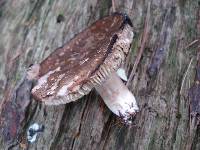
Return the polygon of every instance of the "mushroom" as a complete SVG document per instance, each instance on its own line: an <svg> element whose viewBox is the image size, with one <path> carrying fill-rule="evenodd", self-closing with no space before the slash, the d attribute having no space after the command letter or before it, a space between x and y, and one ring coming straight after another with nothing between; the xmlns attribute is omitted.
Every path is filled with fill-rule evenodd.
<svg viewBox="0 0 200 150"><path fill-rule="evenodd" d="M130 48L133 38L133 31L132 24L129 18L126 14L118 13L113 13L113 14L102 19L98 20L89 27L78 34L72 39L61 47L57 49L38 65L33 65L31 70L29 70L28 77L37 79L37 83L32 90L32 94L35 99L43 102L48 105L54 105L65 104L76 100L89 93L94 87L103 99L105 103L112 112L121 117L122 117L125 122L129 122L139 109L134 96L123 83L116 73L125 60Z"/></svg>

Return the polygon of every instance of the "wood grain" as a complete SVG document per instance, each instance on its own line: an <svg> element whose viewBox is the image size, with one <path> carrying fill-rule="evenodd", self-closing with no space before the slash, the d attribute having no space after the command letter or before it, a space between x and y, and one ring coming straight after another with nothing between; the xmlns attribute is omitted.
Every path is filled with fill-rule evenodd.
<svg viewBox="0 0 200 150"><path fill-rule="evenodd" d="M32 150L39 149L49 150L50 149L69 149L78 150L89 149L138 150L151 149L155 150L160 149L172 149L176 150L189 149L200 150L200 136L198 127L194 120L190 118L188 91L192 86L195 80L195 76L197 60L197 47L193 46L186 49L187 45L198 38L199 32L198 26L197 13L199 8L197 0L190 1L180 0L151 0L150 7L149 37L134 76L129 87L136 97L138 101L141 111L137 116L133 125L129 127L123 125L117 119L106 107L95 91L84 97L76 102L65 105L55 106L46 106L31 99L30 105L25 108L25 117L20 124L18 138L13 137L13 142L8 144L3 139L2 133L0 137L0 149L22 149L22 147ZM24 0L0 0L0 7L0 105L1 113L4 108L4 104L12 101L12 97L27 68L31 64L39 63L47 57L52 51L61 46L85 28L96 20L108 14L111 10L111 1L105 0L98 1L94 0L70 0L66 1L62 0L32 0L28 1ZM131 71L140 46L138 44L145 25L145 18L149 0L123 0L125 1L116 0L115 5L116 11L126 12L132 20L136 35L132 45L132 50L125 65L128 75ZM44 132L39 134L36 142L32 144L27 144L25 134L28 126L35 122L45 126ZM156 64L155 56L159 58L158 52L162 48L164 52L161 63L153 76L148 76L148 69L151 64ZM63 16L62 21L57 22L57 16Z"/></svg>

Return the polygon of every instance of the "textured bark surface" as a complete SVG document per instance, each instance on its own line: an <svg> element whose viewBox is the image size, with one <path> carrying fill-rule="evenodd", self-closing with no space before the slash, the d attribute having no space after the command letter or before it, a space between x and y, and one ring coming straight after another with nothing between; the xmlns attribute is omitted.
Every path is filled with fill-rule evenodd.
<svg viewBox="0 0 200 150"><path fill-rule="evenodd" d="M200 30L200 23L199 2L195 0L122 0L124 1L116 0L116 10L127 13L130 17L133 23L136 34L126 65L126 70L129 76L140 49L142 36L144 33L145 22L149 27L149 32L148 37L145 43L144 49L135 74L129 85L129 89L134 93L139 104L141 111L137 116L133 126L128 127L120 123L115 115L109 111L98 94L94 90L88 95L73 103L57 106L46 106L30 98L30 91L32 83L26 81L24 76L29 65L40 62L45 58L53 51L96 20L110 13L111 9L111 0L56 0L0 0L0 107L1 117L0 122L2 132L0 138L0 149L42 149L46 150L51 149L66 149L111 149L116 150L133 149L137 150L152 149L172 149L176 150L189 149L200 150L200 136L198 126L198 111L199 91L199 57L198 42ZM44 132L40 133L35 143L29 144L26 141L26 131L29 125L36 122L45 126ZM190 115L190 104L194 102L192 106L192 115ZM144 20L149 13L148 21Z"/></svg>

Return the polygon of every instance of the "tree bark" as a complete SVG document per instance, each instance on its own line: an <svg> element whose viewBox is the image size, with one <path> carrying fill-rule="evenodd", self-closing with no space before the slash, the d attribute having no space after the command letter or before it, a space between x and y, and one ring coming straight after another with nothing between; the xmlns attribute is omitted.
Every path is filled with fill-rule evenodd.
<svg viewBox="0 0 200 150"><path fill-rule="evenodd" d="M128 77L134 68L133 76L130 80L129 89L133 92L140 107L140 111L137 115L133 125L127 126L121 123L113 113L106 107L101 98L94 90L88 95L75 102L64 105L56 106L46 106L38 102L31 98L30 92L33 83L26 80L25 75L27 68L32 64L39 63L53 51L96 20L111 13L112 9L111 0L56 0L0 0L0 109L1 115L0 122L1 128L0 145L0 149L41 149L48 150L61 149L65 150L72 149L84 149L143 150L150 149L155 150L159 149L166 150L170 149L177 150L189 149L200 150L200 137L198 125L198 100L200 101L198 94L200 89L198 83L199 55L200 11L199 1L195 0L129 0L115 0L115 7L116 11L127 13L133 22L135 35L130 54L125 65ZM28 143L26 132L29 126L34 123L37 123L45 127L44 132L38 133L37 140L33 143ZM147 38L143 38L145 34L148 34ZM144 28L148 26L148 32ZM195 99L196 105L192 105ZM138 63L134 62L139 59Z"/></svg>

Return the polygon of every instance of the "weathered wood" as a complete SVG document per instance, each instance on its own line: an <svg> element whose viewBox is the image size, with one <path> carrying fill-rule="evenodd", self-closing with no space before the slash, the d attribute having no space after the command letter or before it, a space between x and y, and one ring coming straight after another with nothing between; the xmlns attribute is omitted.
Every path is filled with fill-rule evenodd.
<svg viewBox="0 0 200 150"><path fill-rule="evenodd" d="M23 88L27 86L27 90L32 83L27 83L23 77L29 65L40 62L45 58L53 51L96 20L112 11L111 6L111 0L103 0L99 1L93 0L56 0L0 0L0 7L0 107L1 116L7 119L7 116L1 113L12 110L12 114L21 113L19 119L20 125L9 135L1 134L0 139L0 149L23 149L23 147L29 149L75 149L133 149L137 150L152 149L172 149L176 150L189 149L200 150L200 137L198 125L198 114L191 117L189 109L190 104L188 92L195 82L197 60L198 42L194 44L189 44L199 39L199 4L197 0L147 0L143 1L139 0L115 0L115 7L117 11L126 12L130 17L133 22L136 34L133 44L132 49L125 66L128 74L130 74L136 57L140 48L139 43L144 32L145 20L148 5L150 2L149 35L142 56L138 65L134 76L129 87L136 97L142 111L137 116L133 126L128 127L120 123L116 117L107 108L100 97L94 90L89 94L76 102L64 105L56 106L46 106L29 98L28 90L25 95ZM26 131L30 124L37 122L45 127L44 132L39 133L36 143L31 144L26 143ZM7 133L16 126L15 121L10 121L11 125L8 124ZM5 119L1 119L1 125L5 128ZM5 140L7 136L13 141L7 142ZM22 106L20 99L27 101ZM19 104L20 108L14 104ZM10 123L8 119L6 123Z"/></svg>

